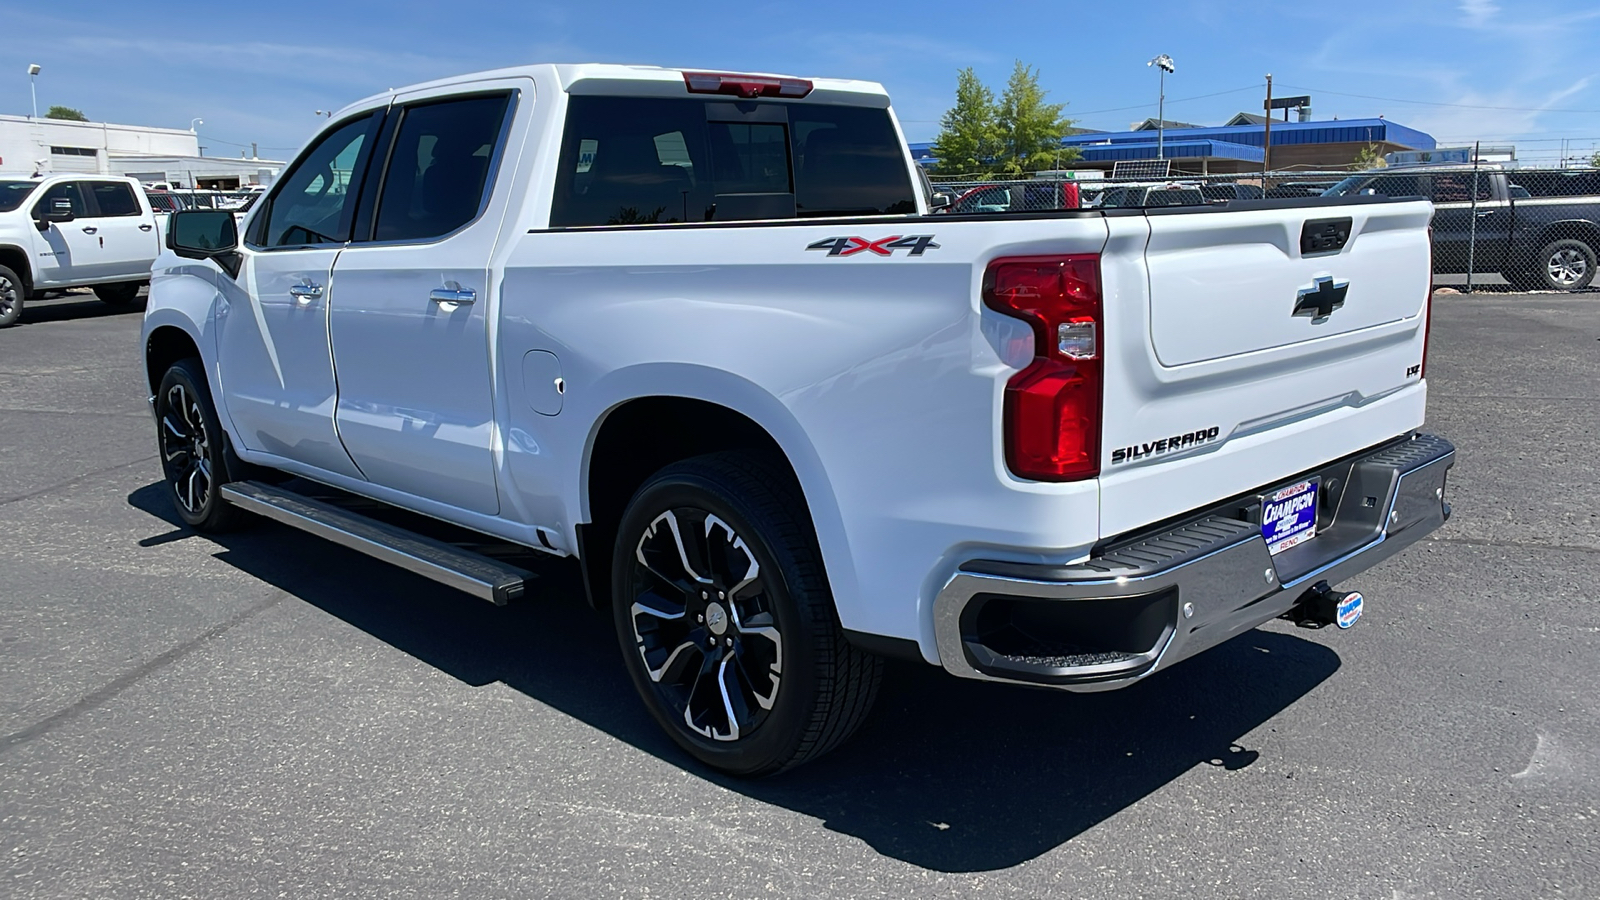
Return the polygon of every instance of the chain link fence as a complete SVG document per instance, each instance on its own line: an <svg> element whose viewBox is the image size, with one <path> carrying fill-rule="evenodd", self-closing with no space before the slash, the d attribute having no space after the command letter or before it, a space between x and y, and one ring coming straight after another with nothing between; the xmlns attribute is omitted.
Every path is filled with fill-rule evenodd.
<svg viewBox="0 0 1600 900"><path fill-rule="evenodd" d="M931 178L931 187L945 214L1010 213L1096 208L1192 206L1267 199L1316 197L1329 194L1427 198L1435 204L1432 232L1435 285L1463 290L1538 290L1567 291L1599 289L1600 251L1600 168L1543 169L1456 165L1345 171L1196 176L1179 174L1158 178L1065 178L1048 175L1029 178Z"/></svg>

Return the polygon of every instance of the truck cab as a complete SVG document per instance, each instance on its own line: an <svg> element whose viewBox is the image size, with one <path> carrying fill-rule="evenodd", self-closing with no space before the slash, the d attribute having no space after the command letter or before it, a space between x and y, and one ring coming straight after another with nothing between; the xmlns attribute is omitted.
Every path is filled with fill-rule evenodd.
<svg viewBox="0 0 1600 900"><path fill-rule="evenodd" d="M0 175L0 327L17 321L28 298L42 291L90 286L102 301L117 307L133 302L141 285L149 281L151 266L160 249L154 214L137 180L118 176L64 174L38 177Z"/></svg>

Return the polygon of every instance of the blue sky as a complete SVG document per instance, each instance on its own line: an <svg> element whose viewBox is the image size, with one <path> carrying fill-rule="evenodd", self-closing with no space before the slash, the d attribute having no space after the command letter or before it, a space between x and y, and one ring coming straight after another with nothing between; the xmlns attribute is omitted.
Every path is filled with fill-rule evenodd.
<svg viewBox="0 0 1600 900"><path fill-rule="evenodd" d="M1600 7L1591 0L1394 0L1386 4L1140 0L1106 3L952 2L937 0L876 5L862 2L720 3L623 2L551 3L420 2L289 4L68 0L46 3L0 0L0 113L28 113L27 63L40 63L39 103L76 106L97 120L186 128L196 115L207 154L234 155L254 140L265 157L286 159L318 124L313 110L335 108L364 95L443 75L528 62L602 61L868 79L886 84L911 140L930 139L952 97L957 69L970 64L999 91L1016 58L1038 67L1049 93L1085 126L1113 130L1155 113L1156 75L1144 62L1159 53L1171 54L1179 70L1168 78L1167 118L1216 125L1238 110L1259 111L1265 72L1275 75L1276 94L1312 94L1316 118L1384 116L1449 141L1518 142L1522 157L1554 162L1565 139L1585 156L1600 146Z"/></svg>

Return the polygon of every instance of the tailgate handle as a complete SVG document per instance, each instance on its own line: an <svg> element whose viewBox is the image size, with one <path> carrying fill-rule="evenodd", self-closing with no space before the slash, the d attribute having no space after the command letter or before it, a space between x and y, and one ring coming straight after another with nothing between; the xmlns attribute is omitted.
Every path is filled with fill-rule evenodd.
<svg viewBox="0 0 1600 900"><path fill-rule="evenodd" d="M1300 241L1301 256L1338 252L1346 246L1352 230L1352 217L1308 220L1303 225Z"/></svg>

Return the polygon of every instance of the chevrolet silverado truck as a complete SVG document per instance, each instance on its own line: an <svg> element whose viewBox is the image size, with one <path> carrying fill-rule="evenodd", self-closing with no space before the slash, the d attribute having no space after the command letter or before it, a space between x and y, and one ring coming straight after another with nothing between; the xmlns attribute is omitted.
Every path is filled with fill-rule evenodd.
<svg viewBox="0 0 1600 900"><path fill-rule="evenodd" d="M112 306L125 307L134 301L141 286L148 281L152 264L162 248L154 214L138 182L125 176L55 175L40 177L0 175L0 327L16 323L28 298L45 290L91 287L99 299Z"/></svg>
<svg viewBox="0 0 1600 900"><path fill-rule="evenodd" d="M1600 170L1512 170L1493 166L1454 165L1438 167L1403 167L1352 176L1328 189L1329 196L1357 195L1430 198L1436 207L1433 222L1435 272L1440 274L1497 273L1522 290L1576 291L1591 286L1600 263Z"/></svg>
<svg viewBox="0 0 1600 900"><path fill-rule="evenodd" d="M1127 686L1282 614L1316 624L1353 624L1364 602L1334 586L1442 525L1452 445L1423 433L1430 286L1427 202L1361 197L1165 208L932 215L884 89L866 82L605 65L539 65L447 79L364 99L333 116L238 227L228 211L177 211L153 274L142 339L160 457L177 515L198 531L220 530L253 513L325 537L497 603L530 602L537 563L501 551L574 560L590 602L612 618L625 667L650 713L683 749L707 766L742 775L768 774L816 757L846 739L872 706L885 656L938 666L961 678L1089 692Z"/></svg>

